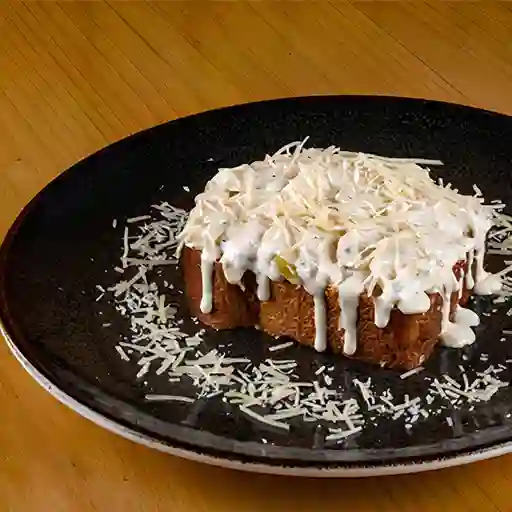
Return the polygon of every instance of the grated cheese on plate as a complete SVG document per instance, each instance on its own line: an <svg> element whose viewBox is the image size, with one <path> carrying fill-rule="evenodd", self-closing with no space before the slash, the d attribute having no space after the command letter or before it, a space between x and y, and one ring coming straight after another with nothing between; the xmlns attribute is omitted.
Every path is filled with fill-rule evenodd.
<svg viewBox="0 0 512 512"><path fill-rule="evenodd" d="M120 265L113 268L120 280L106 289L98 285L101 301L105 292L113 294L116 311L130 321L130 332L114 347L121 360L136 364L135 379L141 379L151 373L161 379L166 379L171 387L187 379L196 387L195 397L178 394L146 394L147 401L193 403L197 398L218 399L231 403L250 419L280 431L289 431L295 421L325 423L329 426L326 441L340 442L369 428L381 417L402 422L407 430L416 424L442 412L489 400L509 383L498 378L507 367L489 365L485 371L471 378L463 366L459 365L460 375L444 375L434 378L422 367L398 375L403 380L413 375L430 382L426 395L420 397L394 396L389 389L379 393L371 379L353 378L348 390L329 374L335 367L320 366L314 373L314 381L304 381L299 377L300 367L296 360L279 358L277 352L294 345L290 342L269 346L270 357L256 364L247 358L230 356L221 345L208 352L203 345L205 330L196 324L196 332L183 332L177 306L170 301L165 290L160 290L151 276L160 265L177 265L174 254L179 244L178 236L185 225L188 214L166 203L152 206L152 214L127 219L123 233ZM501 254L512 254L512 218L500 213L498 228L490 237L490 247ZM504 305L512 293L512 279L507 275L512 268L512 263L506 262L503 290L500 295ZM512 330L504 328L503 335L510 336ZM453 425L452 417L446 416L446 423ZM172 290L173 284L166 283L166 288ZM503 363L512 364L512 358Z"/></svg>

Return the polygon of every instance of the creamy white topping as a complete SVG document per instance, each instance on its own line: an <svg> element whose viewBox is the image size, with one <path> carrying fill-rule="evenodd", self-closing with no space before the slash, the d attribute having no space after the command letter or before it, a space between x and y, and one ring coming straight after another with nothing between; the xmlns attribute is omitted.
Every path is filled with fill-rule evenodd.
<svg viewBox="0 0 512 512"><path fill-rule="evenodd" d="M212 289L213 262L205 257L203 252L201 259L202 292L202 296L200 304L200 309L202 313L206 314L211 313L213 304Z"/></svg>
<svg viewBox="0 0 512 512"><path fill-rule="evenodd" d="M448 322L441 335L441 341L444 346L455 348L459 348L471 344L475 341L475 335L471 328L480 324L479 316L471 310L458 306L455 312L454 322Z"/></svg>
<svg viewBox="0 0 512 512"><path fill-rule="evenodd" d="M426 313L430 307L429 293L439 293L443 298L442 338L449 345L472 343L469 326L461 320L453 324L449 322L451 293L462 292L463 283L482 295L499 291L500 278L487 273L483 267L486 235L492 225L497 205L484 205L479 190L475 196L463 195L449 185L435 182L421 165L438 165L439 161L387 158L367 154L345 152L333 146L326 149L304 148L304 141L289 144L264 160L220 170L196 198L196 204L181 235L181 244L201 251L203 294L201 310L206 313L212 309L211 283L212 263L219 260L229 283L239 283L248 269L256 274L258 299L268 301L270 280L286 279L303 286L314 298L316 335L315 348L321 351L326 349L326 310L324 292L327 286L337 286L341 306L340 327L345 333L344 352L352 355L357 348L356 331L358 296L364 292L375 297L375 322L378 327L386 327L394 307L406 314ZM452 269L458 261L469 261L469 268L458 280Z"/></svg>

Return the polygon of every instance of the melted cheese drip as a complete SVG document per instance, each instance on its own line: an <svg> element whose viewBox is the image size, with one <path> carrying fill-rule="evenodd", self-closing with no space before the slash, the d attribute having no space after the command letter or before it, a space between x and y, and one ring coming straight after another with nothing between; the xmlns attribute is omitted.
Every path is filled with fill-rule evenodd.
<svg viewBox="0 0 512 512"><path fill-rule="evenodd" d="M212 312L213 301L212 292L213 263L213 262L201 256L201 267L202 289L202 296L200 304L200 309L203 314L208 314Z"/></svg>
<svg viewBox="0 0 512 512"><path fill-rule="evenodd" d="M462 268L461 270L458 286L458 298L459 300L462 298L464 290L465 274L464 270Z"/></svg>
<svg viewBox="0 0 512 512"><path fill-rule="evenodd" d="M498 293L502 287L502 282L499 276L491 274L485 273L480 281L476 284L475 288L475 292L479 295L490 295Z"/></svg>
<svg viewBox="0 0 512 512"><path fill-rule="evenodd" d="M260 301L264 302L270 300L270 281L269 277L263 274L259 273L257 276L257 296Z"/></svg>
<svg viewBox="0 0 512 512"><path fill-rule="evenodd" d="M476 340L475 334L471 328L467 325L450 322L445 331L441 333L440 338L443 346L453 348L460 348L464 346L472 344Z"/></svg>
<svg viewBox="0 0 512 512"><path fill-rule="evenodd" d="M455 348L459 348L471 344L475 341L475 335L471 328L480 324L479 316L471 310L458 306L455 312L454 322L448 322L445 329L441 334L441 341L444 346Z"/></svg>
<svg viewBox="0 0 512 512"><path fill-rule="evenodd" d="M344 330L344 339L343 350L346 355L353 355L357 348L357 327L358 311L360 296L364 289L363 280L361 274L355 274L344 281L338 288L338 292L340 311L339 324L339 328Z"/></svg>
<svg viewBox="0 0 512 512"><path fill-rule="evenodd" d="M449 330L450 322L449 318L450 316L450 310L451 302L450 304L451 294L451 290L445 289L442 295L443 301L442 309L441 332L441 336Z"/></svg>
<svg viewBox="0 0 512 512"><path fill-rule="evenodd" d="M325 351L327 347L327 338L326 315L326 309L324 293L323 291L313 294L314 301L315 327L315 337L314 348L320 352Z"/></svg>
<svg viewBox="0 0 512 512"><path fill-rule="evenodd" d="M464 283L481 295L499 291L500 279L484 271L485 238L496 213L496 206L484 205L480 197L465 196L448 186L436 184L419 164L440 164L435 161L387 158L359 153L342 152L338 148L304 149L304 142L289 144L264 160L228 169L221 169L196 198L196 204L181 235L180 244L201 250L202 295L201 312L212 312L212 285L213 263L220 260L228 282L240 284L244 273L249 270L256 274L258 298L262 301L270 300L270 281L283 279L276 257L287 267L286 279L303 285L315 300L315 349L324 351L327 344L325 292L327 286L337 286L341 311L339 325L344 331L344 352L349 355L356 351L359 296L366 291L370 296L377 286L381 294L375 294L375 324L382 329L388 324L391 312L395 307L405 314L425 313L431 306L429 294L438 292L443 296L441 337L444 343L452 346L470 343L474 337L467 321L468 314L459 312L455 323L449 321L451 293L458 291L460 297ZM456 262L468 260L468 269L457 281L452 270Z"/></svg>
<svg viewBox="0 0 512 512"><path fill-rule="evenodd" d="M474 327L479 326L480 320L477 314L473 311L469 309L458 306L455 312L455 323L469 326L470 327Z"/></svg>

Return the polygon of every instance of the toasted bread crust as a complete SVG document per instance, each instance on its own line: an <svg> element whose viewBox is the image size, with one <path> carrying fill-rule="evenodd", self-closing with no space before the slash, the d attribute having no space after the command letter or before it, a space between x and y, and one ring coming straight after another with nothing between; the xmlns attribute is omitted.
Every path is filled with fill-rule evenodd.
<svg viewBox="0 0 512 512"><path fill-rule="evenodd" d="M257 325L259 320L259 303L255 294L255 275L247 272L243 279L244 290L239 286L228 283L224 275L221 265L217 263L214 265L212 278L213 304L212 312L208 314L202 313L200 307L202 295L201 260L201 252L185 247L181 259L181 265L185 284L185 288L191 313L204 323L217 329L229 329L237 327L247 327Z"/></svg>
<svg viewBox="0 0 512 512"><path fill-rule="evenodd" d="M202 287L200 251L184 247L181 261L187 297L192 314L204 323L217 329L228 329L238 327L258 326L264 331L272 335L289 337L304 345L313 346L315 338L314 304L312 296L302 287L284 281L271 283L271 296L269 300L260 303L256 295L256 280L253 272L246 272L242 281L242 287L227 282L220 264L215 262L212 279L213 308L211 313L205 314L200 311ZM388 325L383 328L376 327L374 319L374 299L363 294L359 301L357 328L358 341L355 353L349 357L392 368L409 369L415 368L428 359L438 341L441 328L441 316L442 299L439 294L431 294L431 307L426 313L407 315L393 309ZM340 309L337 289L329 286L325 292L327 315L327 333L328 345L333 353L343 354L344 330L339 328ZM465 288L459 300L458 292L451 295L451 315L453 315L457 304L466 303L471 291ZM459 278L462 269L466 270L467 264L461 261L454 268L455 275Z"/></svg>

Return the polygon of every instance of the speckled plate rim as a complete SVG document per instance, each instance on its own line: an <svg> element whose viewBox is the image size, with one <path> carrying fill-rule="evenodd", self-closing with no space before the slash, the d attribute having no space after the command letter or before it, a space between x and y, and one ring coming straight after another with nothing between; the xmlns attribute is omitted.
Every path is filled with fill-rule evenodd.
<svg viewBox="0 0 512 512"><path fill-rule="evenodd" d="M18 348L9 335L0 317L0 333L4 338L9 349L27 373L45 390L60 402L88 420L105 429L124 438L147 447L182 458L214 466L256 473L289 476L332 478L355 478L417 473L463 465L500 456L512 452L512 442L503 443L490 447L427 461L413 460L403 463L391 463L379 465L365 464L354 466L312 464L308 467L278 464L267 464L240 460L225 454L213 455L164 443L138 432L110 419L71 397L37 370Z"/></svg>

